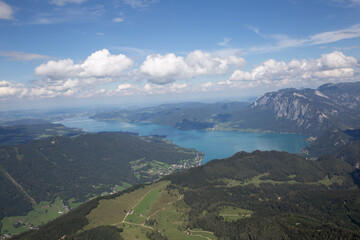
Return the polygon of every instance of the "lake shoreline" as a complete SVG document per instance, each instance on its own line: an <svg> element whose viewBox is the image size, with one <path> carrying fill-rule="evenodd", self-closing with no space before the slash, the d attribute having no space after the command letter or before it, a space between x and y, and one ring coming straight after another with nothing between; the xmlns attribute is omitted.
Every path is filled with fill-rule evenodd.
<svg viewBox="0 0 360 240"><path fill-rule="evenodd" d="M284 133L244 131L192 130L186 131L168 126L144 122L137 122L133 123L117 121L101 121L87 117L72 118L64 119L58 122L68 127L73 127L80 128L87 132L119 131L136 133L140 136L146 136L153 135L166 136L166 139L181 147L192 148L205 153L202 165L213 159L221 159L229 157L237 152L242 151L251 152L257 150L267 151L270 150L285 151L290 153L301 154L303 148L309 144L306 140L309 136L300 135L292 133Z"/></svg>

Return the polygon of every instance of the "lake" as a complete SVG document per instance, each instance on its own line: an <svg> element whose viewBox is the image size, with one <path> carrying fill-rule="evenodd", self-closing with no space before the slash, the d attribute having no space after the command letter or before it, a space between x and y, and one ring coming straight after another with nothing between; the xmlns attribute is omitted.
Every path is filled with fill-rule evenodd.
<svg viewBox="0 0 360 240"><path fill-rule="evenodd" d="M141 136L152 135L165 135L170 140L181 147L194 148L205 153L203 164L213 159L220 159L228 157L239 151L245 151L250 152L256 150L271 150L286 151L292 153L300 153L302 148L307 145L305 136L294 134L261 133L249 132L223 131L200 131L196 130L190 131L184 131L167 126L163 126L149 123L127 123L115 121L103 122L87 118L69 118L59 122L68 127L73 127L80 128L88 132L119 131L133 132L137 133Z"/></svg>

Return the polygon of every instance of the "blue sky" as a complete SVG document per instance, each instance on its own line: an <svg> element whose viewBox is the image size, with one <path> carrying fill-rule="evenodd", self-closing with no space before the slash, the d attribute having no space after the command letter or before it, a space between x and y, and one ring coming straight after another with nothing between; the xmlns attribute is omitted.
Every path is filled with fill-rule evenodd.
<svg viewBox="0 0 360 240"><path fill-rule="evenodd" d="M315 87L328 82L359 81L360 37L360 0L249 0L245 1L235 0L110 0L106 1L88 0L0 0L0 110L20 108L57 107L65 105L110 104L150 103L172 101L240 99L287 87Z"/></svg>

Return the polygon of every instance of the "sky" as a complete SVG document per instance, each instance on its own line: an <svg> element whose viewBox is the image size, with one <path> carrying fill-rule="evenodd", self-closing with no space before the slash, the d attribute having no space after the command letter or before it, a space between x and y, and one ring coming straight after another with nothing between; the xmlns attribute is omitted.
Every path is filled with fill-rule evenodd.
<svg viewBox="0 0 360 240"><path fill-rule="evenodd" d="M5 110L110 105L129 106L133 104L143 105L165 102L239 100L284 88L315 88L326 83L334 83L360 81L360 0L145 0L0 0L0 110Z"/></svg>

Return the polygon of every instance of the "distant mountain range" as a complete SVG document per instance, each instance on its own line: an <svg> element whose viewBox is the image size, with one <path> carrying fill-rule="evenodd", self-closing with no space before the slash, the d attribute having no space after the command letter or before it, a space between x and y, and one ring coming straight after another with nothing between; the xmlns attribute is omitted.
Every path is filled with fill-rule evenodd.
<svg viewBox="0 0 360 240"><path fill-rule="evenodd" d="M150 122L162 125L167 125L184 130L224 130L289 132L312 135L317 135L331 128L347 129L360 127L360 82L353 83L326 84L316 89L285 89L274 92L267 93L257 99L254 103L250 104L243 102L235 102L207 104L201 103L191 103L160 105L161 106L140 109L115 111L96 114L93 118L104 121L115 120L129 122Z"/></svg>
<svg viewBox="0 0 360 240"><path fill-rule="evenodd" d="M288 129L295 132L310 134L324 131L330 128L337 128L341 129L356 128L360 127L360 82L354 83L325 84L316 89L305 89L301 90L291 89L286 89L272 93L268 93L257 99L251 106L254 111L271 113L267 119L270 129Z"/></svg>

